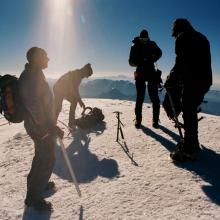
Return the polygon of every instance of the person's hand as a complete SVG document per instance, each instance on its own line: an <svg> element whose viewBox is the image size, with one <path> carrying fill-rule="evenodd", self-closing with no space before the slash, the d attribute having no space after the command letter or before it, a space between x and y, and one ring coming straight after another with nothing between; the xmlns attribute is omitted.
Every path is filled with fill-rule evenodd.
<svg viewBox="0 0 220 220"><path fill-rule="evenodd" d="M84 109L85 109L85 105L83 101L81 99L79 102L80 107Z"/></svg>

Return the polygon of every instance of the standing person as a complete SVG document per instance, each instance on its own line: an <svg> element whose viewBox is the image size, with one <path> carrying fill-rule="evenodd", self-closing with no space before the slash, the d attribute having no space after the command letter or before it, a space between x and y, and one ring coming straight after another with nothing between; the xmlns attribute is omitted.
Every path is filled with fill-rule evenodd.
<svg viewBox="0 0 220 220"><path fill-rule="evenodd" d="M198 124L197 109L203 100L204 96L208 91L212 83L212 76L211 61L210 46L209 42L205 36L195 30L187 19L179 18L174 21L172 29L172 36L176 39L175 43L175 47L176 59L175 64L171 71L165 84L165 87L168 89L180 84L182 85L182 107L184 126L185 131L184 135L184 139L183 143L179 143L176 148L171 154L171 159L179 161L195 160L199 149L198 130Z"/></svg>
<svg viewBox="0 0 220 220"><path fill-rule="evenodd" d="M64 99L65 99L71 103L69 114L69 124L68 122L69 127L75 130L75 112L77 104L78 103L84 110L85 106L85 105L80 96L79 91L79 86L83 78L87 78L91 76L93 73L93 71L90 64L89 63L80 69L77 69L73 71L70 71L65 74L58 79L53 88L55 99L55 108L56 110L55 115L56 119L57 119L62 108L62 103Z"/></svg>
<svg viewBox="0 0 220 220"><path fill-rule="evenodd" d="M52 207L51 203L44 200L41 194L47 190L54 188L55 186L54 182L48 182L52 172L55 160L55 135L63 136L63 132L55 125L53 103L53 97L48 84L42 71L43 69L47 68L49 59L45 50L37 47L33 47L28 50L26 55L28 62L25 66L25 69L20 76L19 81L19 90L22 103L26 112L24 120L24 125L27 132L34 142L35 151L35 155L32 162L32 166L27 178L27 193L25 201L26 205L40 211L51 211Z"/></svg>
<svg viewBox="0 0 220 220"><path fill-rule="evenodd" d="M162 55L162 52L155 42L150 40L147 30L142 30L139 37L135 37L133 41L132 40L133 44L131 48L129 59L129 64L136 67L135 78L135 82L137 94L136 100L135 113L136 117L135 126L136 128L140 128L142 120L142 106L144 101L146 89L146 80L148 83L148 92L150 99L152 103L153 111L153 120L152 125L155 129L159 127L158 121L159 123L160 104L160 100L158 94L158 85L161 79L157 74L154 64Z"/></svg>

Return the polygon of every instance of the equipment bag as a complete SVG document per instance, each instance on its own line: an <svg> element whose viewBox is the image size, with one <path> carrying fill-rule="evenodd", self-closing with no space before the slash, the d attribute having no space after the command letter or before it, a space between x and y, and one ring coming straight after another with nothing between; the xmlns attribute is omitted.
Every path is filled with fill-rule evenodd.
<svg viewBox="0 0 220 220"><path fill-rule="evenodd" d="M129 65L133 67L137 67L138 63L138 56L139 58L138 50L137 46L135 44L131 46L129 57Z"/></svg>
<svg viewBox="0 0 220 220"><path fill-rule="evenodd" d="M10 122L15 123L19 123L23 121L24 117L24 111L22 103L20 99L19 93L18 78L15 76L10 75L6 74L8 75L0 76L0 113Z"/></svg>
<svg viewBox="0 0 220 220"><path fill-rule="evenodd" d="M169 88L169 90L173 103L175 111L177 118L182 111L182 104L181 100L182 94L182 88L180 87L171 87L173 88ZM164 100L162 104L165 111L169 119L175 121L174 114L170 101L168 94L166 92Z"/></svg>
<svg viewBox="0 0 220 220"><path fill-rule="evenodd" d="M76 124L79 128L84 129L90 128L96 125L104 120L104 114L103 114L101 109L97 108L86 107L82 113L82 117L75 120ZM88 108L90 111L86 114L85 112Z"/></svg>

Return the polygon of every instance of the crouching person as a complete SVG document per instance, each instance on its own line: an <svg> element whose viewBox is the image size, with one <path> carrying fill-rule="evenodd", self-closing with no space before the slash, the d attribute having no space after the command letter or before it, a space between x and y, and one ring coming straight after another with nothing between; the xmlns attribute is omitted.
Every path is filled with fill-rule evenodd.
<svg viewBox="0 0 220 220"><path fill-rule="evenodd" d="M39 211L52 211L52 204L43 199L42 193L55 187L54 182L49 182L55 161L55 135L62 137L64 132L55 125L53 96L48 84L42 71L43 69L47 68L49 59L45 50L37 47L33 47L27 51L27 58L28 62L25 66L25 69L22 73L19 79L19 89L21 100L24 106L25 112L24 125L27 132L34 142L35 154L32 162L32 166L27 178L27 193L25 203L27 207L32 207Z"/></svg>
<svg viewBox="0 0 220 220"><path fill-rule="evenodd" d="M77 102L84 110L85 106L85 105L82 100L79 93L79 86L83 78L87 78L91 76L93 73L93 71L90 64L89 63L80 69L74 70L75 71L70 71L65 74L58 79L53 88L55 99L55 107L56 111L55 113L56 121L62 108L62 103L64 99L70 102L71 104L69 114L69 124L68 122L69 127L75 130L75 111L77 106Z"/></svg>

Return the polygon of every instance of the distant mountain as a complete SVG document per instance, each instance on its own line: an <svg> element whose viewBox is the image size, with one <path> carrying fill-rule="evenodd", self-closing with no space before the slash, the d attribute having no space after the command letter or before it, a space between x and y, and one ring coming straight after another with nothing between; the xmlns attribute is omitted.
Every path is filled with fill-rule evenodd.
<svg viewBox="0 0 220 220"><path fill-rule="evenodd" d="M135 100L136 98L136 91L135 84L129 81L125 80L118 80L100 79L97 79L89 81L83 83L80 87L80 93L82 97L87 98L101 98L116 99L131 100ZM149 102L149 97L147 93L144 101Z"/></svg>
<svg viewBox="0 0 220 220"><path fill-rule="evenodd" d="M95 79L95 80L84 82L80 87L80 91L82 96L86 96L88 97L92 96L93 97L105 93L107 93L113 89L115 89L119 91L123 94L127 96L133 95L136 94L136 91L134 83L124 80L118 80L100 79Z"/></svg>
<svg viewBox="0 0 220 220"><path fill-rule="evenodd" d="M101 98L130 100L135 101L136 97L136 90L134 82L125 80L121 80L99 79L95 79L93 80L87 81L83 83L80 87L80 94L85 98ZM202 112L216 115L220 115L220 91L214 90L210 90L206 95L204 101L201 106L202 108ZM159 94L161 102L164 98L165 90L164 90ZM150 101L147 91L145 97L145 102L149 103Z"/></svg>
<svg viewBox="0 0 220 220"><path fill-rule="evenodd" d="M116 80L105 78L93 78L91 79L85 80L81 83L80 88L80 93L83 98L98 98L115 99L128 100L135 101L136 99L136 90L135 86L134 81L130 80ZM210 90L206 95L204 99L204 104L203 102L201 106L202 108L202 112L216 115L220 115L220 91L216 90ZM48 79L51 89L56 80L54 79ZM164 98L165 90L158 94L160 95L161 102ZM145 102L149 103L150 102L149 97L147 91L145 97ZM118 79L123 77L121 76L117 76L119 77L115 77L115 79Z"/></svg>
<svg viewBox="0 0 220 220"><path fill-rule="evenodd" d="M114 88L111 89L111 90L105 93L100 94L99 97L100 98L113 99L128 100L134 101L136 97L135 95L126 95L122 93L118 90Z"/></svg>

